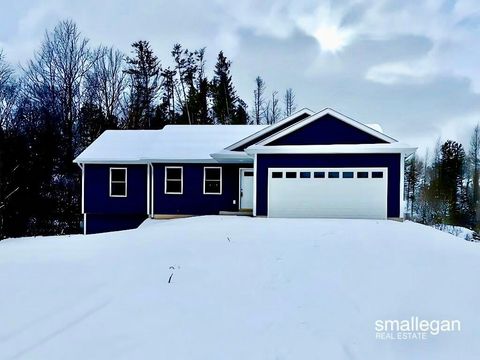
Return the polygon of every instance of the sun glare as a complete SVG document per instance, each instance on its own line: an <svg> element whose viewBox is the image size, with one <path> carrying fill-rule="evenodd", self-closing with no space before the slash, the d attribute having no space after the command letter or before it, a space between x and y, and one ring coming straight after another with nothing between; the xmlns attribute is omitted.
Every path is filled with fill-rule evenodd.
<svg viewBox="0 0 480 360"><path fill-rule="evenodd" d="M348 34L345 32L334 26L324 26L317 29L315 33L315 36L319 42L323 51L336 52L340 50L345 46L347 42Z"/></svg>

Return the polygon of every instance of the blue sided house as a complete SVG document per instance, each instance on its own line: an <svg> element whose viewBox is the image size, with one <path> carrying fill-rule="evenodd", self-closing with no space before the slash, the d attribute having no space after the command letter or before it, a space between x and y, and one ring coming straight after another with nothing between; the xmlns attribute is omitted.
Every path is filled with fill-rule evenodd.
<svg viewBox="0 0 480 360"><path fill-rule="evenodd" d="M399 219L403 218L403 179L404 159L416 150L412 147L401 143L384 133L379 125L367 125L354 120L328 107L317 113L305 108L273 125L170 125L161 130L124 130L106 131L74 160L82 169L82 211L84 215L84 230L86 234L135 228L147 218L166 218L197 215L228 214L245 214L268 217L301 217Z"/></svg>

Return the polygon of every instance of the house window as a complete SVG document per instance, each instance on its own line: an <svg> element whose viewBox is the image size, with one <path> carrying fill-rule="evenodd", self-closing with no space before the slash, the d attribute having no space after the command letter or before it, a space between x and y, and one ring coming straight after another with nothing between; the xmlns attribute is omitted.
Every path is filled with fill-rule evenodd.
<svg viewBox="0 0 480 360"><path fill-rule="evenodd" d="M314 178L325 178L325 172L314 172Z"/></svg>
<svg viewBox="0 0 480 360"><path fill-rule="evenodd" d="M283 177L283 173L281 172L272 172L272 178L281 178Z"/></svg>
<svg viewBox="0 0 480 360"><path fill-rule="evenodd" d="M300 178L311 178L311 173L309 172L300 172Z"/></svg>
<svg viewBox="0 0 480 360"><path fill-rule="evenodd" d="M297 177L297 173L295 172L286 172L286 178L295 178Z"/></svg>
<svg viewBox="0 0 480 360"><path fill-rule="evenodd" d="M110 191L109 193L110 197L127 197L127 168L110 168Z"/></svg>
<svg viewBox="0 0 480 360"><path fill-rule="evenodd" d="M165 194L183 194L183 167L165 167Z"/></svg>
<svg viewBox="0 0 480 360"><path fill-rule="evenodd" d="M368 172L364 171L360 172L357 172L357 178L368 178Z"/></svg>
<svg viewBox="0 0 480 360"><path fill-rule="evenodd" d="M343 178L353 178L354 176L353 177L354 173L349 171L347 172L343 172L342 175Z"/></svg>
<svg viewBox="0 0 480 360"><path fill-rule="evenodd" d="M222 193L222 167L204 167L204 194L216 194L218 195Z"/></svg>
<svg viewBox="0 0 480 360"><path fill-rule="evenodd" d="M339 178L339 172L328 172L328 178Z"/></svg>
<svg viewBox="0 0 480 360"><path fill-rule="evenodd" d="M373 171L372 174L372 178L383 178L383 172L381 171Z"/></svg>

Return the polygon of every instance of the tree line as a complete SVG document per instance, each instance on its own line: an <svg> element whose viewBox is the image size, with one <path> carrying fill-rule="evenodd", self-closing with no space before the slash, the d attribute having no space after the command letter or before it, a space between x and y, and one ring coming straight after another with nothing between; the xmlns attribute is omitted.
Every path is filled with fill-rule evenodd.
<svg viewBox="0 0 480 360"><path fill-rule="evenodd" d="M427 152L424 157L412 156L405 161L405 194L407 217L415 221L429 225L449 225L462 226L476 231L480 231L480 191L479 187L480 175L480 124L473 129L468 151L460 143L450 140L443 142L438 140L432 155Z"/></svg>
<svg viewBox="0 0 480 360"><path fill-rule="evenodd" d="M41 44L30 60L17 69L9 64L0 48L0 239L10 236L75 233L80 231L80 201L81 185L79 168L71 161L106 129L160 129L169 124L264 124L276 122L284 115L289 115L295 111L295 96L292 89L287 89L284 96L285 110L281 110L277 90L267 99L265 82L260 76L255 80L254 107L249 113L246 102L237 95L231 73L232 62L220 50L211 77L206 72L206 48L191 50L175 43L168 57L169 66L163 65L152 49L148 41L142 40L132 44L131 53L127 55L112 47L104 46L92 47L73 21L61 21L52 31L47 31Z"/></svg>

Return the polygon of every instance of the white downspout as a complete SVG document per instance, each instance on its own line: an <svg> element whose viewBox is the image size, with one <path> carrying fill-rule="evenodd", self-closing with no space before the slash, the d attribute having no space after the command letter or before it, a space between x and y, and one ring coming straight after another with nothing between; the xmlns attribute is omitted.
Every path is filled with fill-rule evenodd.
<svg viewBox="0 0 480 360"><path fill-rule="evenodd" d="M146 199L147 207L146 206L147 215L150 216L150 189L151 191L150 184L150 165L151 164L147 163L147 182L146 187L147 185L147 192L146 190L147 195Z"/></svg>
<svg viewBox="0 0 480 360"><path fill-rule="evenodd" d="M402 220L404 217L405 204L404 197L404 177L405 157L406 153L401 153L400 156L401 156L400 163L400 207L399 216Z"/></svg>
<svg viewBox="0 0 480 360"><path fill-rule="evenodd" d="M151 219L152 218L154 217L154 168L152 163L149 163L149 173L151 178L150 183L149 193L150 201L149 200L150 207L149 209L150 211L149 215Z"/></svg>
<svg viewBox="0 0 480 360"><path fill-rule="evenodd" d="M85 236L86 234L86 214L84 208L85 208L84 201L85 178L85 164L78 163L77 165L81 168L82 172L81 187L81 212L83 215L84 220L83 221L83 232Z"/></svg>

